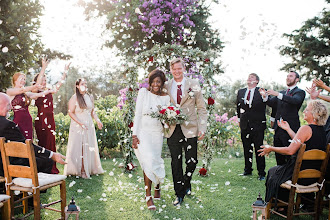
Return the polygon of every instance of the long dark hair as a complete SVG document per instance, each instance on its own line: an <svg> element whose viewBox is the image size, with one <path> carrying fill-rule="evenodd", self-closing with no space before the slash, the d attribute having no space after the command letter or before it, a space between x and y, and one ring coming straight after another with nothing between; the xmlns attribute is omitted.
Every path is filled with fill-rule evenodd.
<svg viewBox="0 0 330 220"><path fill-rule="evenodd" d="M75 88L77 100L78 103L80 108L82 109L86 109L87 107L86 101L85 100L83 96L80 92L77 86L79 86L80 82L83 81L87 81L83 78L79 78L79 80L78 78L75 84L76 86ZM89 95L87 91L85 91L87 92L85 93Z"/></svg>
<svg viewBox="0 0 330 220"><path fill-rule="evenodd" d="M163 71L158 69L155 69L151 72L150 73L148 77L149 79L149 91L151 91L151 85L153 81L155 78L160 77L161 81L161 84L160 89L158 93L158 95L164 94L163 93L163 89L166 79L165 75Z"/></svg>

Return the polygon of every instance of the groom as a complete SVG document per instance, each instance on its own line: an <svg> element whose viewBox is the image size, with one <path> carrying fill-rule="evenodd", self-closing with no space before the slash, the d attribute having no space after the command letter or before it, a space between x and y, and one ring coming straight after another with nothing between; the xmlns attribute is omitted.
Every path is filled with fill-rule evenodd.
<svg viewBox="0 0 330 220"><path fill-rule="evenodd" d="M185 66L183 60L179 58L176 58L170 61L170 68L173 78L166 85L167 91L171 99L171 103L179 104L182 111L188 116L188 120L181 124L171 125L168 132L165 134L171 155L171 162L172 174L174 185L174 189L177 197L173 204L176 206L181 204L186 194L191 195L191 179L197 163L197 139L202 140L205 134L207 125L207 113L204 100L202 95L200 86L198 81L184 77L183 74L185 70ZM182 160L182 152L184 149L185 155L186 170L183 175Z"/></svg>

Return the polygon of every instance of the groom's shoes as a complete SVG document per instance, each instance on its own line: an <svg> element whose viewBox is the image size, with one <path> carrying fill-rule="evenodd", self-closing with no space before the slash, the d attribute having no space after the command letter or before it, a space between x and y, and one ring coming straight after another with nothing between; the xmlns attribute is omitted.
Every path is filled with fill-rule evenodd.
<svg viewBox="0 0 330 220"><path fill-rule="evenodd" d="M176 197L176 199L173 203L174 206L178 206L179 205L183 202L183 198L181 197Z"/></svg>
<svg viewBox="0 0 330 220"><path fill-rule="evenodd" d="M191 195L192 191L191 193L191 188L187 188L185 194L187 195Z"/></svg>

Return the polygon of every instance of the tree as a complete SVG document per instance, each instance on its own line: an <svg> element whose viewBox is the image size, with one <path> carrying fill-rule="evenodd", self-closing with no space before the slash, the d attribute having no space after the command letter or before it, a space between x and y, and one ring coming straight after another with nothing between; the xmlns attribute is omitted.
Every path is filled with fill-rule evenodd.
<svg viewBox="0 0 330 220"><path fill-rule="evenodd" d="M289 39L290 46L282 46L279 54L288 56L292 58L292 62L287 64L280 70L286 70L297 69L301 71L303 76L308 80L310 80L315 77L321 79L328 84L330 79L330 47L329 43L330 35L330 30L329 26L330 22L330 13L329 9L324 8L318 18L317 16L304 22L301 28L297 30L294 30L292 34L285 34L283 35ZM330 0L326 1L330 4Z"/></svg>
<svg viewBox="0 0 330 220"><path fill-rule="evenodd" d="M4 90L10 86L10 80L12 75L16 72L20 71L27 72L30 68L34 69L38 69L41 67L40 58L40 54L46 55L50 58L69 59L71 55L66 55L60 52L48 49L44 49L44 47L37 32L39 28L40 24L39 18L42 14L43 7L38 0L33 1L27 0L0 0L0 47L1 51L0 56L0 91ZM31 78L30 74L27 76Z"/></svg>
<svg viewBox="0 0 330 220"><path fill-rule="evenodd" d="M40 24L39 17L42 11L42 6L38 0L33 1L27 0L0 0L0 47L2 52L0 54L0 74L1 78L0 83L0 90L4 89L10 85L10 77L14 72L28 69L32 65L34 60L36 60L36 54L40 54L42 50L42 46L39 38L37 32Z"/></svg>
<svg viewBox="0 0 330 220"><path fill-rule="evenodd" d="M210 15L209 8L206 4L206 0L169 0L165 1L155 0L151 1L141 0L127 0L117 1L97 0L87 3L83 0L79 0L79 4L84 7L88 19L94 16L107 16L107 21L106 28L111 31L106 46L118 48L118 53L127 57L133 56L141 52L149 50L156 45L179 44L191 48L198 48L204 51L211 49L221 52L222 47L222 43L219 38L219 33L215 30L213 30L207 20Z"/></svg>

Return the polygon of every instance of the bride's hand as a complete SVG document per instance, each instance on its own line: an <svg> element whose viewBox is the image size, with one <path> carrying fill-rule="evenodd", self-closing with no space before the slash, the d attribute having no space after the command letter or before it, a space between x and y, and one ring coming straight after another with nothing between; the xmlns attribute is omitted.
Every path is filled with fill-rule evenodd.
<svg viewBox="0 0 330 220"><path fill-rule="evenodd" d="M137 149L138 148L138 144L140 144L140 142L137 136L135 135L133 135L132 138L132 148Z"/></svg>

